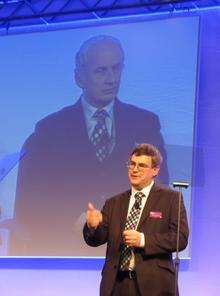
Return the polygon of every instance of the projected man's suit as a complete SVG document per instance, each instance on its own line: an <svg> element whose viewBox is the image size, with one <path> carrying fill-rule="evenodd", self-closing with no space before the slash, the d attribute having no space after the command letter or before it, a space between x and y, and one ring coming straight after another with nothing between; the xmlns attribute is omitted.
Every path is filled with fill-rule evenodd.
<svg viewBox="0 0 220 296"><path fill-rule="evenodd" d="M14 217L16 226L11 230L9 254L14 255L25 255L72 256L91 255L91 250L88 252L81 238L81 227L84 222L84 210L89 200L93 201L97 207L102 207L106 198L127 189L126 166L127 156L137 143L147 142L156 145L161 151L165 162L161 170L160 179L161 183L168 183L168 174L163 140L160 130L160 123L157 115L149 111L124 103L118 98L118 94L124 62L124 53L119 41L111 36L96 36L86 41L81 47L76 56L75 81L82 90L82 94L76 103L48 116L37 123L33 134L26 140L24 147L26 154L20 163L18 175Z"/></svg>

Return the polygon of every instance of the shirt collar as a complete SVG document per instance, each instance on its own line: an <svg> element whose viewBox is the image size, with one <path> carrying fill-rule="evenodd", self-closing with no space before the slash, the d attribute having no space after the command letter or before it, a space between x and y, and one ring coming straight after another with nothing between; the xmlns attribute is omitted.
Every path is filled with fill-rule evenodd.
<svg viewBox="0 0 220 296"><path fill-rule="evenodd" d="M98 109L87 102L83 95L81 96L81 100L83 108L84 111L88 120L92 119L93 116ZM109 104L102 108L101 109L105 110L110 117L112 118L113 114L113 110L114 102L116 100L112 100Z"/></svg>
<svg viewBox="0 0 220 296"><path fill-rule="evenodd" d="M150 184L145 187L141 190L138 190L133 187L131 189L131 196L134 197L134 195L138 192L142 192L145 196L147 198L153 185L154 185L154 180L152 180Z"/></svg>

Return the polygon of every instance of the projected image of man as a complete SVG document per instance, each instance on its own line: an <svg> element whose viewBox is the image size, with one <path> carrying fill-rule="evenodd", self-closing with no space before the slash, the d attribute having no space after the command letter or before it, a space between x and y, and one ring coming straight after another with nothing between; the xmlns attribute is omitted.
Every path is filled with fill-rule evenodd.
<svg viewBox="0 0 220 296"><path fill-rule="evenodd" d="M88 201L93 201L98 208L103 205L107 197L126 189L128 185L126 174L126 155L139 143L146 142L151 143L160 148L164 160L158 181L168 184L167 159L158 116L152 112L121 101L118 97L125 57L123 49L119 40L111 36L93 36L84 42L76 54L74 77L76 84L81 88L81 95L75 103L45 117L36 124L33 134L25 141L24 148L26 153L19 166L14 215L15 225L10 234L10 248L9 253L13 255L72 256L88 255L88 248L83 244L81 232L84 210ZM99 249L94 249L94 255L101 255Z"/></svg>

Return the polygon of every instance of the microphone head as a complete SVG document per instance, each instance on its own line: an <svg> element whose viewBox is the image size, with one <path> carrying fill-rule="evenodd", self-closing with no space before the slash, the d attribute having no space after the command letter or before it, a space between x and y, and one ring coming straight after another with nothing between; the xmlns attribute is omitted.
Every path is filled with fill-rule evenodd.
<svg viewBox="0 0 220 296"><path fill-rule="evenodd" d="M184 189L188 188L189 184L188 182L180 181L178 182L173 182L172 184L175 189L177 187L182 188L186 188Z"/></svg>

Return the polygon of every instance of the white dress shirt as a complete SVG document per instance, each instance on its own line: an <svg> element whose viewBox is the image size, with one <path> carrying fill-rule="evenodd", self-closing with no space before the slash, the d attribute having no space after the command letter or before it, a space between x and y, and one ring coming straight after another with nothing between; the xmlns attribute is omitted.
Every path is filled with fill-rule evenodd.
<svg viewBox="0 0 220 296"><path fill-rule="evenodd" d="M81 101L83 109L87 131L87 132L89 139L90 139L93 133L95 127L97 123L97 119L93 117L98 108L95 107L89 104L85 99L83 95L81 97ZM111 140L109 150L110 154L112 152L115 145L115 136L116 132L115 131L114 112L113 113L114 100L112 100L109 104L102 108L101 109L105 110L108 115L105 120L107 131Z"/></svg>
<svg viewBox="0 0 220 296"><path fill-rule="evenodd" d="M145 195L142 199L141 205L141 209L139 217L136 228L137 229L142 213L146 203L151 189L154 183L154 181L153 180L150 184L141 190L139 191L132 187L131 189L131 193L128 210L127 217L128 217L133 206L135 202L135 198L134 196L137 192L141 192ZM133 250L132 253L132 257L130 261L129 268L129 270L134 270L135 266L135 258ZM143 248L145 245L145 237L143 233L141 233L141 243L140 247Z"/></svg>
<svg viewBox="0 0 220 296"><path fill-rule="evenodd" d="M92 134L97 123L97 119L93 117L98 108L95 107L91 105L87 102L83 96L82 95L81 100L84 114L89 138L90 138ZM105 110L108 115L106 118L106 127L109 135L111 138L112 133L113 123L114 122L113 117L113 110L114 100L109 103L109 104L102 108L101 109Z"/></svg>

